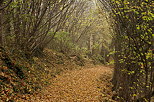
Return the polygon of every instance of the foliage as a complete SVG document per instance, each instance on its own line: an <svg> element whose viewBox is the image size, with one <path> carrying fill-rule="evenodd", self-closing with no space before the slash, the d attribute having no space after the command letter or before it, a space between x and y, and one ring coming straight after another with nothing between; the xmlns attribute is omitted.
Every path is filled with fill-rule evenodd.
<svg viewBox="0 0 154 102"><path fill-rule="evenodd" d="M71 43L71 38L69 37L69 33L67 32L57 32L55 36L54 43L55 45L53 46L57 46L56 49L56 50L66 54L67 53L71 51L74 46L72 42Z"/></svg>
<svg viewBox="0 0 154 102"><path fill-rule="evenodd" d="M18 49L18 50L22 50L25 55L30 56L37 53L38 52L42 52L43 50L47 45L54 37L54 35L49 39L48 40L47 36L49 32L53 32L55 33L60 30L67 17L70 13L70 9L68 12L68 10L74 2L73 0L69 1L68 0L60 1L47 0L29 1L20 0L18 1L14 1L10 0L13 2L10 2L8 6L2 10L0 10L0 46L2 46L6 48L10 48L11 52ZM5 0L3 0L4 2L1 4L4 4L5 6Z"/></svg>
<svg viewBox="0 0 154 102"><path fill-rule="evenodd" d="M86 55L91 56L98 53L101 55L102 49L106 49L111 42L110 31L108 23L105 19L106 19L103 14L99 14L99 10L98 9L93 1L81 0L63 0L57 1L49 0L27 1L22 0L14 1L10 0L10 3L6 0L2 0L1 5L8 5L0 11L0 45L8 49L12 53L16 53L17 50L19 50L29 58L35 55L42 55L43 51L46 47L65 53L69 53L70 51L74 53L79 53L82 51L82 48L86 48L88 50ZM75 50L76 46L81 49L79 51ZM107 46L106 48L102 46Z"/></svg>
<svg viewBox="0 0 154 102"><path fill-rule="evenodd" d="M54 51L47 49L45 49L44 54L44 56L40 57L33 57L32 59L28 59L25 57L21 55L17 54L12 55L6 51L2 54L0 50L0 101L15 101L21 98L22 99L28 99L30 95L40 91L41 90L51 83L52 80L51 79L55 77L58 73L59 74L64 71L69 70L78 69L79 66L83 66L85 62L84 61L80 56L78 57L73 58L69 57L64 54ZM14 63L14 66L7 66L6 61L7 60L2 60L5 58L3 57L9 58L11 63ZM22 71L22 74L17 75L15 68L21 69L18 71Z"/></svg>
<svg viewBox="0 0 154 102"><path fill-rule="evenodd" d="M146 101L150 102L152 95L152 94L154 87L153 83L154 81L154 76L153 69L154 71L153 62L153 55L151 50L152 50L154 45L153 44L153 30L152 32L153 26L153 22L154 18L152 8L153 8L153 4L154 2L151 0L142 0L144 1L136 0L135 1L129 0L109 0L106 5L106 9L110 9L112 11L111 15L114 20L113 22L115 26L114 25L115 37L115 51L116 49L115 58L115 68L114 75L113 79L114 89L117 93L118 98L117 99L117 100L130 102L133 101ZM106 3L100 0L100 1L104 4Z"/></svg>

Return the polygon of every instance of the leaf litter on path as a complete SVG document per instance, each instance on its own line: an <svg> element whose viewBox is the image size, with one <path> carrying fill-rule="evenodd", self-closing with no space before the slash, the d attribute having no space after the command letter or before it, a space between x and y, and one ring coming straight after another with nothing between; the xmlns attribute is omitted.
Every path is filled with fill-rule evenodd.
<svg viewBox="0 0 154 102"><path fill-rule="evenodd" d="M100 102L100 100L102 100L102 94L106 94L101 92L101 86L105 87L106 83L109 83L107 82L98 82L98 81L101 76L102 78L104 74L106 78L106 74L107 74L111 75L112 71L111 68L106 67L102 66L96 66L98 67L91 68L87 68L79 70L67 71L67 72L57 76L57 77L52 80L52 84L51 85L47 87L39 93L30 97L26 100L22 100L22 102ZM112 101L101 101L104 102L110 102ZM107 88L106 90L108 90Z"/></svg>

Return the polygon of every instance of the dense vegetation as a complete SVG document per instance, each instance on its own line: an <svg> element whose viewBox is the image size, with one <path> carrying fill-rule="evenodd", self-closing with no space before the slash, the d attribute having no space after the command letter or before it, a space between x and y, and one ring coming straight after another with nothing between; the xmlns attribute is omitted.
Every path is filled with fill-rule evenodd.
<svg viewBox="0 0 154 102"><path fill-rule="evenodd" d="M66 69L72 69L76 68L76 65L83 66L84 64L83 58L92 58L95 62L108 63L109 59L108 55L110 51L109 47L111 42L112 37L110 32L109 25L104 15L100 13L94 2L85 0L27 0L29 1L21 0L0 0L0 100L5 101L10 101L14 100L24 94L31 94L37 90L41 89L45 85L50 82L47 81L61 72Z"/></svg>
<svg viewBox="0 0 154 102"><path fill-rule="evenodd" d="M0 0L0 64L1 70L4 74L4 70L8 68L15 73L19 81L24 79L26 74L24 74L34 70L32 66L37 58L43 56L47 48L65 54L68 58L76 56L79 60L83 58L89 58L93 59L95 64L98 62L105 64L111 64L115 63L114 75L112 81L114 86L113 91L115 92L114 99L122 102L126 101L130 102L134 101L135 102L139 101L140 102L145 101L150 102L152 97L154 93L154 59L153 61L154 53L154 37L153 30L154 16L153 11L154 1L150 0L100 0L96 1L88 0L22 0ZM0 83L3 87L3 83L1 83L6 78L0 75L1 81ZM27 64L21 64L21 61L26 61ZM56 63L64 64L63 60ZM64 57L59 57L56 59L61 59ZM22 58L22 60L20 61L18 60ZM53 55L56 53L52 53ZM28 65L28 67L24 66Z"/></svg>
<svg viewBox="0 0 154 102"><path fill-rule="evenodd" d="M7 0L2 0L1 5L3 8L0 12L0 33L0 44L7 49L12 53L16 52L20 52L27 57L29 57L32 55L38 55L43 52L44 48L48 48L47 47L66 54L70 54L83 53L90 56L97 56L104 52L100 51L102 49L106 50L104 56L104 57L99 56L101 59L107 56L109 52L108 45L110 45L111 40L111 36L109 26L103 15L98 15L99 11L95 5L92 1L80 0L57 0L59 1L47 0L25 1L24 0L8 2ZM104 59L104 63L106 63L105 61Z"/></svg>
<svg viewBox="0 0 154 102"><path fill-rule="evenodd" d="M154 94L154 58L153 60L154 54L154 37L153 26L154 16L153 11L154 1L150 0L134 0L136 1L130 0L108 0L102 1L104 0L100 1L109 12L110 12L113 19L115 36L114 38L115 52L115 69L113 79L113 83L114 87L113 90L115 90L117 95L116 99L120 101L135 102L150 102L151 98Z"/></svg>

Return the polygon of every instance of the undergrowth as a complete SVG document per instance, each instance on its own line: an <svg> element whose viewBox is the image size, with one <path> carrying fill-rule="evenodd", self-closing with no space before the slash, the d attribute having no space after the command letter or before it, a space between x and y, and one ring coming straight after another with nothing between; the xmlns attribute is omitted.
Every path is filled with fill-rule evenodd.
<svg viewBox="0 0 154 102"><path fill-rule="evenodd" d="M22 98L22 99L26 98L26 95L30 95L40 91L41 90L42 90L45 86L50 85L51 79L62 72L66 70L72 70L78 68L80 67L78 66L84 66L84 62L82 58L79 56L67 56L61 53L60 53L47 49L44 51L42 56L40 57L31 57L31 59L28 59L20 53L18 53L12 54L7 52L3 49L1 49L0 52L0 102L15 102L18 98Z"/></svg>
<svg viewBox="0 0 154 102"><path fill-rule="evenodd" d="M111 71L105 74L102 74L101 77L97 80L99 84L98 83L98 87L100 90L101 94L100 98L100 102L117 102L112 99L113 94L112 89L113 86L111 82L112 78L112 70L113 72L112 66L107 66L112 69Z"/></svg>

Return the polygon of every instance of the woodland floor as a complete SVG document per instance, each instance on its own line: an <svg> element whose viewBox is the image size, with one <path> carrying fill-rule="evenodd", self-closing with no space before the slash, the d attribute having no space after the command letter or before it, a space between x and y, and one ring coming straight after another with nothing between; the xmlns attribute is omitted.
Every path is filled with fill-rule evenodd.
<svg viewBox="0 0 154 102"><path fill-rule="evenodd" d="M68 71L56 76L52 81L52 84L42 91L32 96L25 96L25 98L20 100L20 102L101 102L99 101L106 102L113 102L108 100L112 99L111 98L111 86L112 88L110 81L112 74L112 68L108 67L100 66L96 66L92 68L85 68L78 70Z"/></svg>

